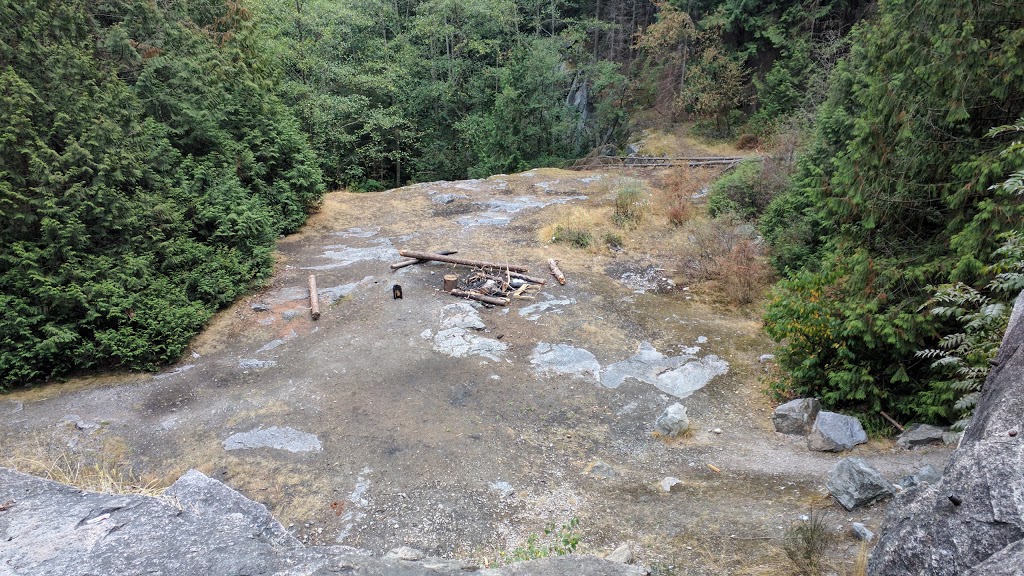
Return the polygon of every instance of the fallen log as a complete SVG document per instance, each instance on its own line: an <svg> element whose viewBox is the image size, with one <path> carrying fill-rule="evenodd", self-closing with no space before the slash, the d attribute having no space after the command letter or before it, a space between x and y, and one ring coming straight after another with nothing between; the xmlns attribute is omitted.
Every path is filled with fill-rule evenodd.
<svg viewBox="0 0 1024 576"><path fill-rule="evenodd" d="M423 263L427 261L427 260L415 258L410 259L401 261L393 263L390 266L391 269L396 270L411 265ZM449 250L445 251L439 251L435 254L444 255L452 255L457 253L457 250Z"/></svg>
<svg viewBox="0 0 1024 576"><path fill-rule="evenodd" d="M506 298L502 298L484 295L473 292L467 292L462 290L454 289L449 293L454 296L466 298L486 303L503 306L510 304L510 299Z"/></svg>
<svg viewBox="0 0 1024 576"><path fill-rule="evenodd" d="M566 285L566 280L564 275L557 265L556 261L553 259L549 259L548 264L552 275L556 278L560 285Z"/></svg>
<svg viewBox="0 0 1024 576"><path fill-rule="evenodd" d="M318 320L320 316L319 304L318 299L318 294L315 275L310 275L308 280L309 286L309 292L311 316L313 320Z"/></svg>
<svg viewBox="0 0 1024 576"><path fill-rule="evenodd" d="M513 272L509 272L508 275L512 278L516 278L521 279L535 284L546 285L546 279L534 277L519 273Z"/></svg>
<svg viewBox="0 0 1024 576"><path fill-rule="evenodd" d="M528 267L513 265L506 265L483 261L474 260L438 254L429 253L405 250L400 250L399 254L404 257L413 258L420 260L430 260L475 267L485 268L506 269L513 272L524 272L528 271Z"/></svg>

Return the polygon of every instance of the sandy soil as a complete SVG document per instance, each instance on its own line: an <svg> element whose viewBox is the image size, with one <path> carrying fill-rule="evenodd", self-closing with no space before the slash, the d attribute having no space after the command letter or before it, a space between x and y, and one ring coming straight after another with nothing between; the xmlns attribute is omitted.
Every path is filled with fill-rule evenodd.
<svg viewBox="0 0 1024 576"><path fill-rule="evenodd" d="M830 468L845 455L809 452L802 439L774 433L759 355L772 351L754 309L735 311L675 276L676 288L649 291L636 279L657 271L670 278L686 234L653 217L638 230L623 231L625 250L574 249L544 237L567 217L607 218L619 188L645 182L608 174L541 170L478 181L424 184L378 194L332 193L302 232L279 241L277 272L269 286L218 315L178 366L156 375L110 375L45 386L0 397L0 449L7 463L30 469L69 452L84 462L123 462L145 478L167 483L194 467L266 504L297 536L311 543L343 543L380 553L401 545L493 563L548 526L579 518L580 550L601 554L624 542L633 543L638 560L664 574L792 574L780 547L785 528L812 509L825 508L844 536L831 561L838 574L850 573L860 545L846 533L851 520L879 527L882 507L847 513L827 499L823 488ZM435 263L390 270L400 248L428 250L458 249L460 256L528 265L534 275L547 276L546 259L558 258L569 281L564 287L549 281L535 300L516 300L509 308L477 308L483 330L466 329L455 335L489 355L450 356L443 323L459 300L441 292L442 276L454 267ZM590 352L602 370L635 354L645 341L667 356L720 357L729 369L683 400L634 378L611 390L592 373L539 373L532 356L539 343L567 345ZM876 441L853 450L894 480L928 462L941 468L950 454L944 447L902 452L888 442ZM679 400L688 408L693 434L669 443L652 435L654 421L665 407ZM323 304L319 322L308 316L307 275L316 274ZM658 485L668 475L681 480L667 493ZM550 302L548 309L520 315L528 305ZM404 298L392 299L392 284L402 285ZM444 193L456 196L449 204L436 201Z"/></svg>

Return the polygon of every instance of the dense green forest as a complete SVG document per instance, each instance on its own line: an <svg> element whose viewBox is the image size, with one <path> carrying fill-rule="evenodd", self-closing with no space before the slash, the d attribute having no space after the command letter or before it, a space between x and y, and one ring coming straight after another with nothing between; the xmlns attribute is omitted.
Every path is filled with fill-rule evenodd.
<svg viewBox="0 0 1024 576"><path fill-rule="evenodd" d="M903 419L951 422L969 410L1014 292L1021 290L1022 169L1024 165L1024 14L1014 2L867 0L287 0L0 0L0 135L0 236L0 387L18 386L95 368L151 369L176 359L212 313L267 278L274 239L300 226L326 189L377 190L416 181L473 177L564 163L596 151L620 150L643 118L664 125L687 121L699 137L760 143L768 157L729 174L710 199L712 215L756 221L781 277L767 304L765 327L780 343L778 395L819 395L828 407L874 416L883 411Z"/></svg>

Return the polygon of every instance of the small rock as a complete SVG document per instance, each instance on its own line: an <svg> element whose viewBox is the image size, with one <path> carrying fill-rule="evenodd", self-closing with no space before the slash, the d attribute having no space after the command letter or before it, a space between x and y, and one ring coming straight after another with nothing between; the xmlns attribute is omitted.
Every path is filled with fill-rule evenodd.
<svg viewBox="0 0 1024 576"><path fill-rule="evenodd" d="M611 478L616 477L617 473L612 466L600 460L597 460L589 466L587 472L597 477L604 478Z"/></svg>
<svg viewBox="0 0 1024 576"><path fill-rule="evenodd" d="M765 364L764 363L775 361L774 360L776 355L772 354L762 354L758 359L759 363Z"/></svg>
<svg viewBox="0 0 1024 576"><path fill-rule="evenodd" d="M384 557L395 558L405 561L413 562L418 561L424 558L426 554L422 551L408 546L403 546L390 550Z"/></svg>
<svg viewBox="0 0 1024 576"><path fill-rule="evenodd" d="M687 431L689 427L689 423L685 406L679 403L675 403L665 409L655 422L655 431L660 434L669 437L674 437Z"/></svg>
<svg viewBox="0 0 1024 576"><path fill-rule="evenodd" d="M631 564L633 561L633 554L630 545L628 544L622 544L606 556L605 555L605 560L623 564Z"/></svg>
<svg viewBox="0 0 1024 576"><path fill-rule="evenodd" d="M863 524L858 522L851 523L851 530L856 537L865 542L871 542L875 538L875 534Z"/></svg>
<svg viewBox="0 0 1024 576"><path fill-rule="evenodd" d="M673 487L681 483L681 480L675 477L667 476L660 483L661 489L665 492L670 492Z"/></svg>
<svg viewBox="0 0 1024 576"><path fill-rule="evenodd" d="M816 418L808 438L808 449L816 451L831 451L836 452L848 450L859 444L866 443L868 439L859 420L853 417L826 411L820 411Z"/></svg>
<svg viewBox="0 0 1024 576"><path fill-rule="evenodd" d="M453 202L458 199L464 199L469 197L464 195L452 194L440 194L432 197L432 202L436 204L440 204L444 205L449 204Z"/></svg>
<svg viewBox="0 0 1024 576"><path fill-rule="evenodd" d="M942 428L926 424L911 424L898 436L896 441L897 445L905 449L912 449L916 447L930 444L943 442L943 436L948 431Z"/></svg>
<svg viewBox="0 0 1024 576"><path fill-rule="evenodd" d="M282 319L286 321L294 319L300 315L300 311L289 310L282 313Z"/></svg>
<svg viewBox="0 0 1024 576"><path fill-rule="evenodd" d="M722 432L723 432L721 428L716 428L711 431L715 434L722 434Z"/></svg>
<svg viewBox="0 0 1024 576"><path fill-rule="evenodd" d="M781 433L802 435L806 434L811 427L820 409L820 402L815 398L803 398L790 401L777 407L772 416L773 421L776 431Z"/></svg>
<svg viewBox="0 0 1024 576"><path fill-rule="evenodd" d="M842 460L833 467L826 485L829 491L844 508L851 510L866 505L895 494L895 488L876 470L860 458L850 457Z"/></svg>
<svg viewBox="0 0 1024 576"><path fill-rule="evenodd" d="M963 431L959 432L948 431L943 434L942 440L945 445L952 445L954 444L959 445L963 435Z"/></svg>
<svg viewBox="0 0 1024 576"><path fill-rule="evenodd" d="M272 309L267 304L261 303L255 303L250 306L252 311L257 312L268 312Z"/></svg>

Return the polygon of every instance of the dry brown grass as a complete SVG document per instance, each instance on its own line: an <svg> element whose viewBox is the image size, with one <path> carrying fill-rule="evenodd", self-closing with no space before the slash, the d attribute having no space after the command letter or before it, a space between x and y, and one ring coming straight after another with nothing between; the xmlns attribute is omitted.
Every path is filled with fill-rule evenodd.
<svg viewBox="0 0 1024 576"><path fill-rule="evenodd" d="M868 564L871 548L867 542L861 542L859 549L852 568L848 575L852 576L867 576Z"/></svg>
<svg viewBox="0 0 1024 576"><path fill-rule="evenodd" d="M128 462L126 444L119 438L100 433L101 438L82 442L75 449L68 447L66 437L56 435L48 437L38 435L33 441L20 444L16 450L6 452L0 462L3 466L85 490L115 494L137 494L160 497L169 484L162 478L150 477L137 473Z"/></svg>

